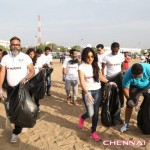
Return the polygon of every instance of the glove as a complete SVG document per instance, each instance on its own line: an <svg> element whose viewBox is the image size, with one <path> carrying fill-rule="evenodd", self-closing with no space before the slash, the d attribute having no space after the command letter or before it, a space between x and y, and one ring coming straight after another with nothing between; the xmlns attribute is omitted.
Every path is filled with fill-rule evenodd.
<svg viewBox="0 0 150 150"><path fill-rule="evenodd" d="M85 95L85 101L87 105L89 105L94 104L94 100L91 94L92 93L87 92Z"/></svg>
<svg viewBox="0 0 150 150"><path fill-rule="evenodd" d="M113 85L117 87L117 84L114 82L109 82L108 81L107 86Z"/></svg>
<svg viewBox="0 0 150 150"><path fill-rule="evenodd" d="M132 101L131 99L127 101L127 105L132 108L133 107L135 106L135 102L134 104L133 99Z"/></svg>

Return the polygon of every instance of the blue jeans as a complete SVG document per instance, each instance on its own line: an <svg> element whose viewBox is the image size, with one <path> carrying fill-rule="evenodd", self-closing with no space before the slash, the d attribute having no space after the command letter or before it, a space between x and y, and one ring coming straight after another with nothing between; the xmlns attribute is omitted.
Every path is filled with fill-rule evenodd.
<svg viewBox="0 0 150 150"><path fill-rule="evenodd" d="M51 74L48 76L46 76L46 80L47 88L47 94L50 90L51 84Z"/></svg>
<svg viewBox="0 0 150 150"><path fill-rule="evenodd" d="M97 89L99 90L92 90L87 92L91 92L91 94L94 99L94 104L87 106L85 100L85 95L83 91L82 92L82 96L83 100L86 110L86 111L81 117L82 119L86 119L87 118L92 117L92 125L91 130L92 128L92 133L96 131L97 123L98 123L99 109L100 103L102 98L101 95L101 89Z"/></svg>

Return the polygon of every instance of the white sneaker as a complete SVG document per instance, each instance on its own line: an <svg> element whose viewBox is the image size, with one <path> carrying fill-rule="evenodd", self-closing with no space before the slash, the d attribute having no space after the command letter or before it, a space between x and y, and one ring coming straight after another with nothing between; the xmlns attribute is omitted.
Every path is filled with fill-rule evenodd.
<svg viewBox="0 0 150 150"><path fill-rule="evenodd" d="M22 133L24 133L29 129L27 128L23 128L22 131Z"/></svg>
<svg viewBox="0 0 150 150"><path fill-rule="evenodd" d="M12 134L10 139L10 143L16 143L18 139L18 135L14 134Z"/></svg>
<svg viewBox="0 0 150 150"><path fill-rule="evenodd" d="M124 132L128 130L129 128L128 123L125 123L121 129L119 130L122 132Z"/></svg>

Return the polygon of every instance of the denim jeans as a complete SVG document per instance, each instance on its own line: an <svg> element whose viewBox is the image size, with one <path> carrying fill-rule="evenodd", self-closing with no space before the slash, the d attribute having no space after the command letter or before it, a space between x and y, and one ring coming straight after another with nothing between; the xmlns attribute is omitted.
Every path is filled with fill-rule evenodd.
<svg viewBox="0 0 150 150"><path fill-rule="evenodd" d="M99 106L102 98L101 97L101 89L97 89L99 90L92 90L87 92L91 92L91 94L94 100L94 104L90 105L87 106L85 100L85 95L83 91L82 92L82 96L83 100L86 110L86 111L82 116L81 118L84 119L91 117L92 117L92 125L91 130L92 128L92 133L96 131L97 124L98 122L99 110Z"/></svg>
<svg viewBox="0 0 150 150"><path fill-rule="evenodd" d="M47 88L47 94L50 90L51 84L51 74L48 76L46 76L46 80Z"/></svg>

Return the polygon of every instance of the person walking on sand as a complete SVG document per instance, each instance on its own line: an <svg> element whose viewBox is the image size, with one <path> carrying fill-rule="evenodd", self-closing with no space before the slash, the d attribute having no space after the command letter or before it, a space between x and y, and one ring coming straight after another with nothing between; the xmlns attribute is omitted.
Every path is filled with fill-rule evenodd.
<svg viewBox="0 0 150 150"><path fill-rule="evenodd" d="M70 104L72 99L73 102L71 102L75 105L79 105L77 101L78 87L78 67L80 62L79 61L77 55L77 51L75 49L71 49L70 52L70 57L65 60L63 64L63 81L65 81L65 88L67 96L67 98L66 103ZM72 86L73 93L72 97L71 95L71 88Z"/></svg>
<svg viewBox="0 0 150 150"><path fill-rule="evenodd" d="M92 138L96 141L100 141L101 139L101 137L97 134L96 130L98 122L99 112L99 107L101 99L102 99L101 94L101 87L100 80L106 83L109 81L102 75L102 74L100 69L98 65L98 60L97 56L92 48L88 47L84 49L81 55L82 64L79 66L79 72L78 70L80 82L82 89L82 97L86 110L86 112L80 115L79 118L78 126L81 130L84 126L84 122L86 118L92 117L92 125L91 129L90 138Z"/></svg>
<svg viewBox="0 0 150 150"><path fill-rule="evenodd" d="M34 76L34 69L33 64L31 59L28 55L21 52L21 40L17 37L12 37L10 40L10 51L12 52L2 58L1 64L0 77L0 98L3 94L2 91L2 87L4 80L6 74L7 84L8 82L7 95L9 96L13 90L20 82L23 84L25 84L27 80ZM15 127L13 130L10 140L11 143L13 143L17 142L18 138L18 136L21 132L22 131L22 127L15 125Z"/></svg>

